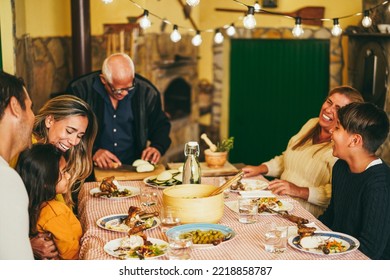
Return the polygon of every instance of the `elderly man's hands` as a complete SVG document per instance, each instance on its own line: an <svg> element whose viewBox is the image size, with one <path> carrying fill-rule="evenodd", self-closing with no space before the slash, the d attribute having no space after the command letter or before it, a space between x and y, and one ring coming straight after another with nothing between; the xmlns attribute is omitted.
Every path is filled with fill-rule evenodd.
<svg viewBox="0 0 390 280"><path fill-rule="evenodd" d="M147 148L143 150L142 154L141 159L151 162L152 164L156 164L160 160L161 156L160 152L155 148L153 147L147 147Z"/></svg>
<svg viewBox="0 0 390 280"><path fill-rule="evenodd" d="M39 233L38 235L32 238L30 238L30 241L34 255L35 259L46 260L52 260L59 259L59 254L52 237L51 233Z"/></svg>
<svg viewBox="0 0 390 280"><path fill-rule="evenodd" d="M116 168L120 166L121 166L121 162L114 154L107 150L104 149L100 149L96 151L97 152L93 155L93 159L94 165L100 168Z"/></svg>

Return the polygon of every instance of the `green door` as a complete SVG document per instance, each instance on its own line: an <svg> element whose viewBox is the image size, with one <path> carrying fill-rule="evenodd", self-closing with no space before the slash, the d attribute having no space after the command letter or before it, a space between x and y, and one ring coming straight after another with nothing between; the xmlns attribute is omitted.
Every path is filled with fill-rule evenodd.
<svg viewBox="0 0 390 280"><path fill-rule="evenodd" d="M330 44L329 40L251 39L232 39L231 43L230 64L229 136L235 136L235 145L229 156L229 162L242 162L248 164L258 164L282 153L285 149L289 139L298 132L301 127L309 118L318 117L319 111L329 89L329 54Z"/></svg>

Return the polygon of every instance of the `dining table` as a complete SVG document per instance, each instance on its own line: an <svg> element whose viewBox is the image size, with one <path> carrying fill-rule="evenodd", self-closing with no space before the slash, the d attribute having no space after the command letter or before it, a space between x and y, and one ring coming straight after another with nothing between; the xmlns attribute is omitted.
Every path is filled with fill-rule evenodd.
<svg viewBox="0 0 390 280"><path fill-rule="evenodd" d="M196 260L328 260L368 260L368 257L358 250L352 250L348 253L318 254L301 250L289 245L283 253L268 253L264 248L265 225L270 222L282 225L286 225L292 228L297 225L279 214L259 214L255 223L249 224L239 223L238 214L225 204L238 200L240 193L235 191L229 191L224 194L224 209L222 219L217 223L231 229L235 234L232 238L215 246L199 247L193 245L191 259ZM113 240L126 237L127 233L108 230L97 225L97 221L101 218L116 214L127 214L130 206L136 206L148 212L161 212L163 204L163 188L149 186L142 180L133 180L131 181L118 181L122 187L143 188L153 188L157 196L157 204L153 206L141 206L140 195L118 199L114 199L93 196L91 190L99 188L100 182L88 182L83 185L78 195L78 216L83 229L83 235L81 239L80 259L87 260L113 260L118 259L108 253L103 249L107 243ZM292 210L288 213L307 219L311 225L315 225L320 231L332 231L301 206L299 202L288 196L277 196L277 198L292 205ZM167 237L160 226L145 231L146 237L167 241ZM216 186L220 186L227 180L226 176L216 176L212 177L202 177L202 184L208 184ZM157 260L168 260L167 255L161 255Z"/></svg>

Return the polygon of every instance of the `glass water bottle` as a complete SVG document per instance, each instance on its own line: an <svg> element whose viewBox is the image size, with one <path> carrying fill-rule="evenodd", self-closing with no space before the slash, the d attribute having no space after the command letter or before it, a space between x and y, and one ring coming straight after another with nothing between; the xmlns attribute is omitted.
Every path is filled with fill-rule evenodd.
<svg viewBox="0 0 390 280"><path fill-rule="evenodd" d="M192 141L185 144L185 146L184 153L186 157L183 168L183 179L182 184L200 184L201 182L201 170L198 158L200 153L199 143Z"/></svg>

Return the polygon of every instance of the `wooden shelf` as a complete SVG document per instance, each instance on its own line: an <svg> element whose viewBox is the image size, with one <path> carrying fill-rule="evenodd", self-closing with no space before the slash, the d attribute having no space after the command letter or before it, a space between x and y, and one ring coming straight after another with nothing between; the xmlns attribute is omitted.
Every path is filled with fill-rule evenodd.
<svg viewBox="0 0 390 280"><path fill-rule="evenodd" d="M390 39L390 34L388 33L355 33L351 33L350 32L342 34L351 37L357 37L374 38L379 38Z"/></svg>

